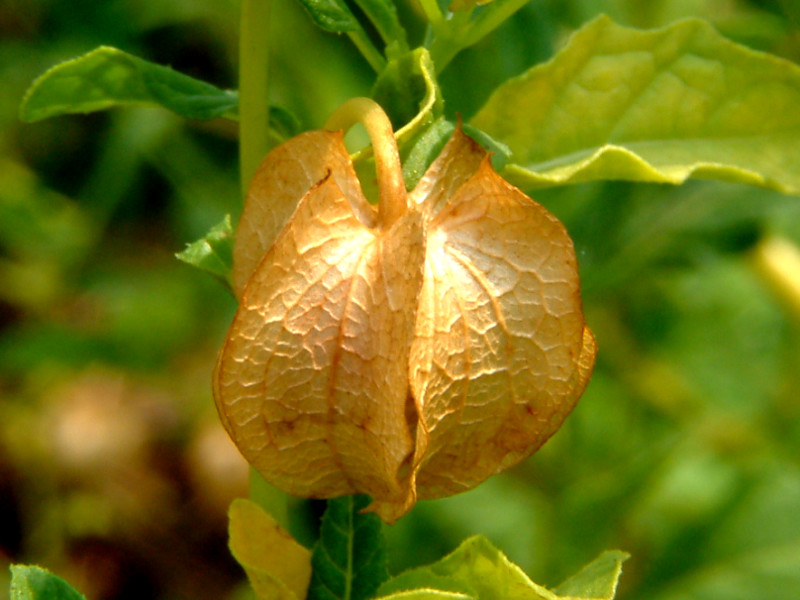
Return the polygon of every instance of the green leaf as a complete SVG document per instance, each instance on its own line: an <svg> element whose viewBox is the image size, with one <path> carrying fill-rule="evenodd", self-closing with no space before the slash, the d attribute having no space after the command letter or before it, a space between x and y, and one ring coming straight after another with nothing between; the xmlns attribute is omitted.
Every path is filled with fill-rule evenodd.
<svg viewBox="0 0 800 600"><path fill-rule="evenodd" d="M384 109L392 120L401 155L407 188L412 189L443 145L453 128L442 119L444 105L428 50L419 48L391 61L379 76L373 89L373 97ZM357 154L354 159L358 171L368 173L374 172L374 166L363 164L371 155L371 148Z"/></svg>
<svg viewBox="0 0 800 600"><path fill-rule="evenodd" d="M13 565L10 567L11 573L10 600L85 600L84 596L77 591L61 578L40 567L34 566Z"/></svg>
<svg viewBox="0 0 800 600"><path fill-rule="evenodd" d="M456 11L447 18L443 18L437 7L431 6L434 2L422 0L422 5L431 23L432 31L429 47L437 72L441 72L460 51L477 43L502 24L530 1L528 0L452 0L449 4L449 11ZM476 6L480 6L480 10L475 10Z"/></svg>
<svg viewBox="0 0 800 600"><path fill-rule="evenodd" d="M277 145L297 135L302 132L302 126L298 118L294 113L283 107L272 105L269 108L269 132L271 137L270 144Z"/></svg>
<svg viewBox="0 0 800 600"><path fill-rule="evenodd" d="M440 117L415 140L409 152L404 153L402 163L404 181L408 189L413 189L424 174L429 166L438 155L455 130L455 125L442 117Z"/></svg>
<svg viewBox="0 0 800 600"><path fill-rule="evenodd" d="M579 30L553 60L501 85L470 122L510 148L514 158L503 174L517 185L530 188L603 179L620 179L678 184L692 176L753 184L795 194L800 190L800 68L790 62L737 45L720 36L709 24L696 20L683 21L661 30L641 31L622 27L603 16Z"/></svg>
<svg viewBox="0 0 800 600"><path fill-rule="evenodd" d="M223 90L163 66L146 61L115 48L103 46L77 58L59 64L47 71L34 82L25 95L20 110L20 119L31 122L62 114L86 113L124 105L144 105L161 106L189 119L210 119L220 117L236 120L237 92Z"/></svg>
<svg viewBox="0 0 800 600"><path fill-rule="evenodd" d="M487 133L468 124L464 124L463 127L464 132L491 153L492 163L496 170L502 169L512 157L511 149L505 144L491 137Z"/></svg>
<svg viewBox="0 0 800 600"><path fill-rule="evenodd" d="M186 249L176 254L176 258L211 274L219 278L232 289L232 281L231 277L233 260L234 233L230 215L226 215L222 221L210 229L204 237L188 245Z"/></svg>
<svg viewBox="0 0 800 600"><path fill-rule="evenodd" d="M563 584L554 592L531 581L524 572L480 535L464 541L454 552L432 565L411 570L387 581L378 590L378 596L392 600L426 598L471 598L486 600L609 600L614 597L622 563L628 557L623 552L613 551L605 553ZM433 590L443 596L424 595Z"/></svg>
<svg viewBox="0 0 800 600"><path fill-rule="evenodd" d="M390 61L379 76L373 89L373 97L387 113L392 121L401 156L406 186L411 190L447 140L444 135L449 136L453 129L442 118L443 102L428 51L422 47ZM354 164L366 196L377 200L377 186L373 183L375 168L370 146L353 155Z"/></svg>
<svg viewBox="0 0 800 600"><path fill-rule="evenodd" d="M476 600L474 596L470 595L431 589L422 588L394 593L390 596L384 597L392 600Z"/></svg>
<svg viewBox="0 0 800 600"><path fill-rule="evenodd" d="M382 525L378 516L360 512L371 502L367 496L348 496L329 500L321 524L319 541L315 547L312 559L313 574L308 596L309 600L365 600L372 597L379 586L389 576L386 565L385 544L381 530Z"/></svg>
<svg viewBox="0 0 800 600"><path fill-rule="evenodd" d="M300 0L314 22L325 31L338 34L342 33L363 32L362 26L344 0ZM358 6L370 20L386 44L391 45L400 50L407 50L406 32L399 21L395 4L390 0L355 0Z"/></svg>
<svg viewBox="0 0 800 600"><path fill-rule="evenodd" d="M316 24L324 30L333 33L343 33L357 31L362 29L361 25L343 0L300 0L306 10Z"/></svg>
<svg viewBox="0 0 800 600"><path fill-rule="evenodd" d="M556 594L561 597L595 599L609 599L614 598L619 578L622 571L622 564L630 555L620 551L606 551L574 575L558 586L555 590Z"/></svg>
<svg viewBox="0 0 800 600"><path fill-rule="evenodd" d="M241 498L233 501L229 510L229 547L234 558L244 569L258 600L304 600L311 573L311 552L299 544L268 514L255 502Z"/></svg>
<svg viewBox="0 0 800 600"><path fill-rule="evenodd" d="M381 105L391 118L399 145L417 136L434 122L443 112L444 104L436 79L430 55L426 49L419 48L389 62L378 78L372 92L373 99Z"/></svg>
<svg viewBox="0 0 800 600"><path fill-rule="evenodd" d="M339 34L346 33L375 71L380 72L385 66L385 59L376 48L367 34L344 0L300 0L314 22L325 31ZM381 0L363 0L373 5ZM370 9L375 7L370 5Z"/></svg>
<svg viewBox="0 0 800 600"><path fill-rule="evenodd" d="M392 48L395 52L400 53L408 51L406 33L399 20L395 3L390 0L355 0L359 7L370 20L388 47Z"/></svg>
<svg viewBox="0 0 800 600"><path fill-rule="evenodd" d="M410 150L402 152L403 175L407 189L413 189L455 131L456 125L443 117L439 117L408 145ZM484 132L468 125L463 125L463 131L492 154L492 162L496 170L500 170L507 162L511 154L509 149L503 144L493 139ZM402 150L406 150L406 146L401 146Z"/></svg>

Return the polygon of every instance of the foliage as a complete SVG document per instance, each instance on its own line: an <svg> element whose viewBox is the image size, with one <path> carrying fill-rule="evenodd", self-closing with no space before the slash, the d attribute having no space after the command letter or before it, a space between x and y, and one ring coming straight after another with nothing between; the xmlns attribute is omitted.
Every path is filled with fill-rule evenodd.
<svg viewBox="0 0 800 600"><path fill-rule="evenodd" d="M617 551L607 551L552 591L534 583L517 567L483 537L477 536L465 541L452 553L432 565L407 571L385 583L378 591L379 597L397 600L403 599L414 600L424 598L427 592L444 592L441 597L472 598L486 600L612 600L615 596L622 563L629 557L624 553Z"/></svg>
<svg viewBox="0 0 800 600"><path fill-rule="evenodd" d="M621 27L603 16L576 32L568 44L553 60L499 86L470 123L509 146L513 157L504 171L518 184L528 188L604 179L624 179L678 184L693 176L762 185L791 193L800 193L799 165L793 163L800 154L800 118L793 108L800 100L800 68L791 63L732 44L702 20L687 20L660 30L644 32Z"/></svg>
<svg viewBox="0 0 800 600"><path fill-rule="evenodd" d="M237 499L232 502L229 512L229 545L232 555L244 569L256 595L261 600L276 598L283 600L305 599L311 575L311 553L299 544L267 513L256 503L243 499Z"/></svg>
<svg viewBox="0 0 800 600"><path fill-rule="evenodd" d="M145 104L162 106L185 118L208 119L219 117L236 119L236 94L218 89L214 86L191 78L166 67L143 60L111 47L101 47L83 56L56 66L44 74L34 83L26 94L21 105L20 114L23 120L31 122L62 114L75 113L86 113L118 106Z"/></svg>
<svg viewBox="0 0 800 600"><path fill-rule="evenodd" d="M62 579L39 567L31 566L11 566L12 574L10 596L10 600L84 600L83 596Z"/></svg>
<svg viewBox="0 0 800 600"><path fill-rule="evenodd" d="M175 254L178 259L207 272L219 278L231 288L233 284L231 277L232 270L233 244L234 235L230 215L226 216L220 223L211 228L204 237L190 244L182 252Z"/></svg>
<svg viewBox="0 0 800 600"><path fill-rule="evenodd" d="M229 1L86 3L80 21L69 4L35 0L11 3L0 11L0 74L8 90L0 100L0 177L0 394L0 547L15 562L44 562L74 581L92 582L99 564L129 565L107 573L109 585L137 590L139 597L223 597L241 576L207 551L224 543L207 532L220 527L228 503L214 500L224 478L195 480L191 457L213 419L205 376L234 307L227 291L172 262L173 254L238 210L235 146L226 120L183 122L169 113L144 108L19 125L17 107L34 74L102 44L228 89L233 87L236 15ZM600 181L540 188L534 196L562 219L577 245L588 322L598 338L599 360L591 385L565 426L532 460L466 494L420 505L387 532L391 573L437 561L467 537L482 532L537 581L561 580L604 548L622 547L631 552L619 598L638 599L797 597L800 487L798 387L800 378L797 296L786 284L800 239L800 206L770 189L691 180L678 187ZM721 44L745 61L761 61L741 75L757 78L774 69L791 76L795 68L746 50L743 46L799 61L797 9L791 1L531 1L489 38L443 34L489 29L498 10L514 9L513 2L476 7L471 16L437 20L440 42L427 48L437 85L430 115L401 149L410 182L438 152L459 117L480 130L492 90L518 75L517 83L545 77L568 33L605 12L623 26L652 29L667 37L689 25L670 26L679 17L703 17L739 46ZM271 103L289 107L296 129L279 133L281 139L318 126L347 97L370 94L377 70L338 38L316 30L298 3L274 3ZM532 185L579 181L600 165L566 155L569 169L548 172L531 146L519 147L487 125L481 144L493 146L495 164ZM686 153L666 176L660 158L630 147L652 170L624 150L631 140L596 133L587 143L606 168L644 169L653 180L704 173ZM712 172L791 191L793 167L776 177L771 162L757 155L748 166L714 165ZM409 49L425 41L424 18L402 3L397 16L406 27ZM80 422L81 409L96 416L80 445L59 434ZM371 62L415 65L398 49L380 48ZM545 160L564 160L570 140L547 138L555 145ZM316 509L303 504L292 525L315 537L304 519ZM756 116L781 121L797 111L759 110ZM442 3L425 3L425 15L443 14ZM586 31L616 29L606 21L594 21ZM415 67L423 85L431 69ZM227 482L222 498L235 495Z"/></svg>
<svg viewBox="0 0 800 600"><path fill-rule="evenodd" d="M310 600L365 600L373 597L380 584L388 578L385 549L380 520L374 515L360 513L371 502L367 496L347 496L329 501L321 522L319 539L315 546L312 560L313 574L308 596Z"/></svg>

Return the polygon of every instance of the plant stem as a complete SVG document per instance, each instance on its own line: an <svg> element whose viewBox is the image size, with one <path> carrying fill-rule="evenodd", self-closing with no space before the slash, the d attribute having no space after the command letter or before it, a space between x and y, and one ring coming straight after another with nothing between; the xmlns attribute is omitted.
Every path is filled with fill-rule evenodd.
<svg viewBox="0 0 800 600"><path fill-rule="evenodd" d="M268 101L268 75L269 37L267 33L269 26L269 0L241 0L241 11L239 53L239 137L240 176L243 198L246 194L251 180L268 149L269 106Z"/></svg>
<svg viewBox="0 0 800 600"><path fill-rule="evenodd" d="M348 36L376 73L381 73L384 69L386 65L386 61L382 54L378 51L362 29L348 32Z"/></svg>
<svg viewBox="0 0 800 600"><path fill-rule="evenodd" d="M375 158L379 195L379 221L382 227L388 228L407 211L407 194L402 174L402 169L398 149L391 122L381 107L374 101L368 98L352 98L336 109L325 124L325 128L334 131L341 130L346 131L356 123L360 122L365 128L370 138Z"/></svg>
<svg viewBox="0 0 800 600"><path fill-rule="evenodd" d="M474 9L471 9L450 13L447 19L441 20L438 27L432 27L433 35L430 40L429 50L437 72L441 72L444 68L462 49L468 45L465 41L470 24L470 20Z"/></svg>
<svg viewBox="0 0 800 600"><path fill-rule="evenodd" d="M239 60L239 139L240 177L242 197L246 196L250 181L267 152L269 143L268 63L269 55L269 0L242 0L241 5ZM288 496L265 481L252 466L250 472L250 498L268 512L284 527L288 529Z"/></svg>
<svg viewBox="0 0 800 600"><path fill-rule="evenodd" d="M380 36L387 49L392 46L396 46L394 51L401 55L409 51L406 32L401 25L397 17L396 8L394 3L377 3L372 0L355 0L355 4L359 7Z"/></svg>
<svg viewBox="0 0 800 600"><path fill-rule="evenodd" d="M250 500L256 503L276 520L286 531L290 530L289 504L289 497L269 483L251 466L249 477L249 496Z"/></svg>
<svg viewBox="0 0 800 600"><path fill-rule="evenodd" d="M433 28L433 37L425 40L436 68L437 73L441 72L460 51L478 42L507 20L530 0L496 0L478 13L475 18L471 18L473 10L455 12L450 19L442 23L439 28Z"/></svg>
<svg viewBox="0 0 800 600"><path fill-rule="evenodd" d="M507 0L507 1L492 5L478 15L469 25L467 32L467 39L463 47L467 47L476 43L503 23L530 1L528 0Z"/></svg>
<svg viewBox="0 0 800 600"><path fill-rule="evenodd" d="M429 25L435 28L438 27L443 18L443 16L436 0L420 0L420 5L424 12L429 23Z"/></svg>

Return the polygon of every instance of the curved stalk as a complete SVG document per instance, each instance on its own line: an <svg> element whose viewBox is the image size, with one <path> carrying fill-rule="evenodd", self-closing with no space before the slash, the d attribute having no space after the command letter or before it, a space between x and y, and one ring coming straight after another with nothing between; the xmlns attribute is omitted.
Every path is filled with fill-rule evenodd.
<svg viewBox="0 0 800 600"><path fill-rule="evenodd" d="M388 228L407 211L407 194L403 178L399 153L391 122L381 107L371 99L362 97L349 100L336 109L325 124L325 129L334 131L341 130L346 131L355 124L360 122L365 128L371 140L376 164L376 171L379 193L378 219L382 226Z"/></svg>

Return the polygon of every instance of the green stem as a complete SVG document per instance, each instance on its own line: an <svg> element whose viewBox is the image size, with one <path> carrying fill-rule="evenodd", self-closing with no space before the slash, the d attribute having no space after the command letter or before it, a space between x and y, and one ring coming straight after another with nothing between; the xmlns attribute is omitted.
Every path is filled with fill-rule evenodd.
<svg viewBox="0 0 800 600"><path fill-rule="evenodd" d="M441 72L450 61L464 48L469 45L465 41L470 24L473 9L460 11L450 14L448 19L440 21L439 26L432 26L433 34L429 48L430 54L437 73Z"/></svg>
<svg viewBox="0 0 800 600"><path fill-rule="evenodd" d="M442 20L443 16L436 0L420 0L420 5L431 27L437 28Z"/></svg>
<svg viewBox="0 0 800 600"><path fill-rule="evenodd" d="M243 197L245 196L251 180L268 149L269 106L268 101L268 75L269 37L266 32L269 28L269 0L242 0L241 7L239 62L240 66L239 83L239 131L240 179Z"/></svg>
<svg viewBox="0 0 800 600"><path fill-rule="evenodd" d="M250 500L256 503L276 520L282 527L288 531L290 530L290 523L289 508L290 500L289 496L269 483L251 466L249 478L249 496Z"/></svg>
<svg viewBox="0 0 800 600"><path fill-rule="evenodd" d="M466 33L467 39L463 47L467 47L476 43L499 26L529 2L529 0L507 0L492 5L478 15L470 24Z"/></svg>
<svg viewBox="0 0 800 600"><path fill-rule="evenodd" d="M252 178L268 150L269 105L268 100L269 14L269 0L242 0L241 8L239 63L239 139L241 196L245 197ZM283 527L288 528L288 513L289 499L287 495L265 481L255 469L251 467L250 478L250 498L275 518Z"/></svg>
<svg viewBox="0 0 800 600"><path fill-rule="evenodd" d="M376 73L381 73L384 69L386 65L386 61L382 54L378 51L366 34L361 28L357 30L348 32L348 36L370 65L374 69Z"/></svg>
<svg viewBox="0 0 800 600"><path fill-rule="evenodd" d="M433 29L434 36L428 45L431 56L436 68L437 73L441 72L460 51L476 43L493 31L529 2L529 0L496 0L481 11L472 19L472 10L454 13L451 19L442 23L441 27Z"/></svg>
<svg viewBox="0 0 800 600"><path fill-rule="evenodd" d="M401 55L409 51L406 31L401 25L398 19L394 3L377 3L372 0L355 0L355 4L359 7L379 35L387 49L394 47L394 52Z"/></svg>

